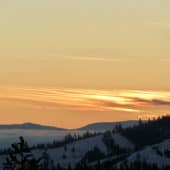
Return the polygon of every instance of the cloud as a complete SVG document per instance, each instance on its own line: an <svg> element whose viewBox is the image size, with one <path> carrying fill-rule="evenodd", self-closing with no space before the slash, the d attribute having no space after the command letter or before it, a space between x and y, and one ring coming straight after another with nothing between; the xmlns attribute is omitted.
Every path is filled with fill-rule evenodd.
<svg viewBox="0 0 170 170"><path fill-rule="evenodd" d="M152 102L153 105L162 105L160 106L169 105L170 107L170 101L169 100L167 101L163 100L153 99Z"/></svg>
<svg viewBox="0 0 170 170"><path fill-rule="evenodd" d="M90 61L105 62L126 62L127 60L122 58L118 58L108 57L86 57L80 56L82 57L78 56L66 56L68 57L64 57L71 60L84 61Z"/></svg>
<svg viewBox="0 0 170 170"><path fill-rule="evenodd" d="M170 22L168 21L153 21L155 22L151 22L151 25L157 26L157 27L170 28Z"/></svg>
<svg viewBox="0 0 170 170"><path fill-rule="evenodd" d="M170 58L164 58L159 60L162 62L170 62Z"/></svg>
<svg viewBox="0 0 170 170"><path fill-rule="evenodd" d="M165 99L156 99L148 100L140 98L133 98L133 103L137 105L148 105L152 106L150 105L157 106L162 106L169 105L170 107L170 101L169 97L166 101L166 97Z"/></svg>
<svg viewBox="0 0 170 170"><path fill-rule="evenodd" d="M44 88L0 88L0 100L13 103L15 102L19 105L26 105L33 108L37 108L56 109L63 109L85 111L98 111L102 112L109 111L118 111L130 113L148 112L150 108L157 110L157 108L166 106L170 106L170 92L161 91L155 92L157 91L149 91L123 90L125 91L119 90L114 91L110 90L97 90L91 89L93 90L79 89L66 89Z"/></svg>
<svg viewBox="0 0 170 170"><path fill-rule="evenodd" d="M114 111L112 110L119 111L128 112L132 112L136 113L134 112L139 112L139 110L132 108L132 105L121 104L115 101L104 100L100 99L102 100L99 99L95 100L97 99L91 99L89 100L91 104L92 102L93 104L93 106L97 108L99 108L99 107L103 109L103 111Z"/></svg>

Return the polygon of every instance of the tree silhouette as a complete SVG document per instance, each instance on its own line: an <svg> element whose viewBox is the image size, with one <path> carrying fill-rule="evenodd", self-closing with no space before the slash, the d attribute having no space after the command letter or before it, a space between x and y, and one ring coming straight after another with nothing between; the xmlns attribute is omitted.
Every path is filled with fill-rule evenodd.
<svg viewBox="0 0 170 170"><path fill-rule="evenodd" d="M39 166L41 159L41 158L38 159L34 158L33 154L32 154L30 149L27 143L22 136L21 138L20 136L19 141L20 142L12 144L11 147L9 155L6 159L6 162L4 164L4 170L39 170Z"/></svg>

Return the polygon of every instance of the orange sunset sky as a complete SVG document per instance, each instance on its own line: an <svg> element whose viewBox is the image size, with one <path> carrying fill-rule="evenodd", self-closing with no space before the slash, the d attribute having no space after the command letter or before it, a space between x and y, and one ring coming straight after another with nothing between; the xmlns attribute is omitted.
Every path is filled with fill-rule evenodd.
<svg viewBox="0 0 170 170"><path fill-rule="evenodd" d="M0 124L31 122L70 128L74 128L95 122L107 122L142 118L146 119L151 117L170 113L170 4L170 0L144 0L140 1L134 0L122 1L110 0L106 1L100 0L75 0L71 1L61 0L28 0L30 1L17 0L13 1L5 0L0 3L0 118Z"/></svg>

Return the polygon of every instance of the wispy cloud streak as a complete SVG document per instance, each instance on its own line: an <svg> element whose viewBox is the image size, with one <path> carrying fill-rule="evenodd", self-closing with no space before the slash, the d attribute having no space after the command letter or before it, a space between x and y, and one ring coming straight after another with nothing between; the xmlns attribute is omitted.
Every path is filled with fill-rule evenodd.
<svg viewBox="0 0 170 170"><path fill-rule="evenodd" d="M107 57L92 57L94 56L89 57L77 56L66 56L68 57L64 57L71 60L84 61L90 61L105 62L125 62L128 60L121 58Z"/></svg>
<svg viewBox="0 0 170 170"><path fill-rule="evenodd" d="M33 107L34 106L42 106L48 108L62 108L74 110L97 111L119 111L133 113L138 113L142 111L147 111L148 108L159 107L165 107L170 106L170 92L161 91L157 92L153 91L119 90L111 91L97 90L75 89L66 89L44 88L0 88L0 101L17 102L24 104L28 104Z"/></svg>
<svg viewBox="0 0 170 170"><path fill-rule="evenodd" d="M164 58L159 60L162 62L168 62L169 63L170 62L170 58Z"/></svg>

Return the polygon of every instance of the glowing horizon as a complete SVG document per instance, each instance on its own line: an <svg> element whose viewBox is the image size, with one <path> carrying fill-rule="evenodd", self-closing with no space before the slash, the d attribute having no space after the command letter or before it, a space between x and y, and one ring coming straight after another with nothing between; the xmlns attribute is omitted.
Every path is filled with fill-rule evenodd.
<svg viewBox="0 0 170 170"><path fill-rule="evenodd" d="M111 1L92 0L87 0L83 1L77 0L71 1L61 0L33 0L25 1L21 0L11 1L1 1L0 10L0 87L0 114L1 118L0 123L30 122L54 125L62 127L79 127L88 123L106 121L116 121L150 117L168 113L170 109L170 47L170 1L152 0L145 0L139 1L133 0L123 1L109 0Z"/></svg>
<svg viewBox="0 0 170 170"><path fill-rule="evenodd" d="M153 91L131 90L114 90L74 89L40 88L24 88L0 87L0 96L1 106L1 110L5 105L10 106L14 109L13 112L22 111L23 113L19 113L21 118L13 116L9 117L12 113L8 112L6 116L4 115L0 123L5 123L5 120L13 123L18 122L18 120L25 122L37 119L37 115L31 114L33 111L38 113L38 115L41 114L41 119L35 121L37 123L50 124L52 125L69 128L76 128L90 123L102 121L109 121L110 117L108 115L112 114L112 120L118 120L116 121L124 120L128 120L127 118L123 119L119 118L119 115L126 115L130 119L137 119L140 117L147 118L149 114L157 116L161 115L168 114L168 109L170 109L170 91ZM57 118L61 113L58 112L71 112L67 115L78 113L82 116L85 114L93 114L95 120L87 120L76 122L74 122L74 116L72 117L65 115L64 116L63 122L58 122ZM31 119L28 119L28 116L24 113L25 108L31 115ZM56 117L56 119L52 121L50 117ZM48 117L48 119L42 118L44 117ZM98 120L98 115L101 117Z"/></svg>

